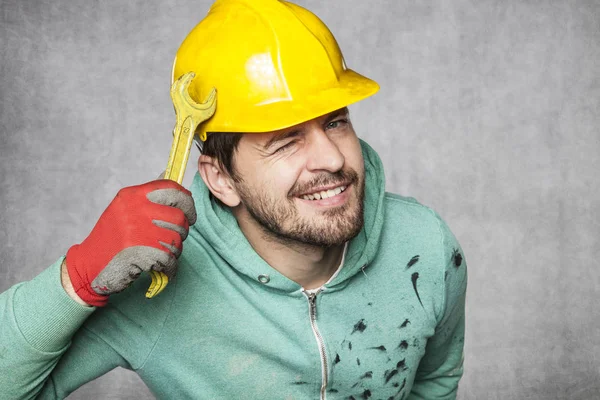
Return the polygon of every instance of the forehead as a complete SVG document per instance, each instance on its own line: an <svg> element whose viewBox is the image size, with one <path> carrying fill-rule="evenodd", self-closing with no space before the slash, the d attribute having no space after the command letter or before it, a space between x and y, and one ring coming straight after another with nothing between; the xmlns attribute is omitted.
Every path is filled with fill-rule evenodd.
<svg viewBox="0 0 600 400"><path fill-rule="evenodd" d="M264 147L277 138L283 137L287 134L293 132L300 132L310 125L314 123L320 124L327 123L336 118L342 116L346 116L350 113L347 107L342 108L293 126L273 131L261 133L248 133L243 135L240 141L240 145L245 144Z"/></svg>

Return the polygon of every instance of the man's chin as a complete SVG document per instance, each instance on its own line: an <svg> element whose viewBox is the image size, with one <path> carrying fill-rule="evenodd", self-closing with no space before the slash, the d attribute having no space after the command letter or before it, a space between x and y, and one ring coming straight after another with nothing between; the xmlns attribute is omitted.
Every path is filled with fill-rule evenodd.
<svg viewBox="0 0 600 400"><path fill-rule="evenodd" d="M336 211L337 215L323 215L314 217L310 222L306 221L301 232L296 232L295 236L299 238L302 237L301 241L308 243L318 244L321 246L332 246L342 244L352 239L358 235L363 226L363 219L362 215L356 215L361 212L358 210L354 213L348 213L349 209L341 215L339 214L340 210L329 210L329 214Z"/></svg>

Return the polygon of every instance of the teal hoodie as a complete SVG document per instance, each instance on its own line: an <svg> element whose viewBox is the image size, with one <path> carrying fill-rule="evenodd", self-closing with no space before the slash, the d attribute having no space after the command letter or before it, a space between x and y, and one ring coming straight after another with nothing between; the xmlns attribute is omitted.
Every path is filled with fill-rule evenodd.
<svg viewBox="0 0 600 400"><path fill-rule="evenodd" d="M0 398L63 398L78 387L118 366L136 371L158 399L454 399L462 372L466 265L459 243L436 213L415 201L385 192L383 169L378 155L362 141L366 171L365 224L360 234L349 243L341 271L313 297L269 265L250 246L230 211L210 199L209 191L197 174L191 187L199 220L190 230L179 264L178 274L160 295L148 301L144 296L150 278L140 278L127 290L111 297L107 307L100 309L82 307L69 298L60 285L60 260L31 281L15 285L0 296Z"/></svg>

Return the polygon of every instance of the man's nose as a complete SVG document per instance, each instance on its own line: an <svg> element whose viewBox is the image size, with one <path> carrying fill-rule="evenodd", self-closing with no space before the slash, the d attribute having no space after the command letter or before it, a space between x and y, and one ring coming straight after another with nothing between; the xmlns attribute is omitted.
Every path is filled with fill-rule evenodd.
<svg viewBox="0 0 600 400"><path fill-rule="evenodd" d="M345 159L338 146L325 132L324 130L319 127L312 130L309 135L310 144L308 150L307 169L313 171L323 170L333 173L342 169Z"/></svg>

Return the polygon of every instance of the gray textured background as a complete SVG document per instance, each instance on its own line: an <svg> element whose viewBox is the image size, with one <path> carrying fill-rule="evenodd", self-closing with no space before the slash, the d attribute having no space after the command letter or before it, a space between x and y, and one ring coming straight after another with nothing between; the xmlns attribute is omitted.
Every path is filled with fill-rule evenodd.
<svg viewBox="0 0 600 400"><path fill-rule="evenodd" d="M351 108L357 132L379 151L387 171L388 190L412 196L440 211L463 245L470 266L465 376L459 389L462 399L600 399L600 281L597 262L600 257L600 185L600 0L479 0L429 1L296 0L318 14L337 36L349 66L377 80L383 88L377 96ZM211 1L66 1L0 0L0 292L19 281L30 279L86 235L119 188L153 179L163 170L169 152L174 115L168 92L172 59L182 38L205 14ZM119 369L77 391L71 398L152 398L135 374ZM185 182L190 183L197 154L195 149Z"/></svg>

